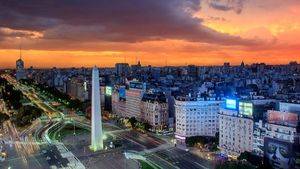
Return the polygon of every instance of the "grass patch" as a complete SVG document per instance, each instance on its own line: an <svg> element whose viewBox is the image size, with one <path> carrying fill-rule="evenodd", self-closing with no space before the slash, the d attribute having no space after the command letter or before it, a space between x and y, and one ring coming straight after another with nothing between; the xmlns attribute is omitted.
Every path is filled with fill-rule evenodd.
<svg viewBox="0 0 300 169"><path fill-rule="evenodd" d="M49 136L51 139L52 140L59 140L59 141L63 140L66 136L73 135L74 133L74 125L72 124L66 124L62 129L56 132L51 132L49 135ZM81 127L75 126L75 134L76 136L81 135L87 133L91 132L90 131Z"/></svg>
<svg viewBox="0 0 300 169"><path fill-rule="evenodd" d="M138 160L141 165L141 169L156 169L154 168L147 163L147 162L140 160Z"/></svg>

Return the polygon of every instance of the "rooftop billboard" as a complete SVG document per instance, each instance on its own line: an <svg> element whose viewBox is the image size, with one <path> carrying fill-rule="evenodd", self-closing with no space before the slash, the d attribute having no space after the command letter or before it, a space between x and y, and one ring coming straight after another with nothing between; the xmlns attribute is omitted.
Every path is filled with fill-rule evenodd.
<svg viewBox="0 0 300 169"><path fill-rule="evenodd" d="M284 125L294 127L296 127L299 119L297 118L299 118L298 114L294 113L286 112L277 111L273 110L269 110L267 114L267 120L269 123L276 124Z"/></svg>
<svg viewBox="0 0 300 169"><path fill-rule="evenodd" d="M125 100L126 98L126 90L125 86L121 86L119 89L119 99L121 100Z"/></svg>
<svg viewBox="0 0 300 169"><path fill-rule="evenodd" d="M237 100L233 99L226 99L225 102L225 108L230 109L236 110L237 108Z"/></svg>
<svg viewBox="0 0 300 169"><path fill-rule="evenodd" d="M250 116L254 115L253 114L253 104L248 102L239 102L239 113L243 115Z"/></svg>

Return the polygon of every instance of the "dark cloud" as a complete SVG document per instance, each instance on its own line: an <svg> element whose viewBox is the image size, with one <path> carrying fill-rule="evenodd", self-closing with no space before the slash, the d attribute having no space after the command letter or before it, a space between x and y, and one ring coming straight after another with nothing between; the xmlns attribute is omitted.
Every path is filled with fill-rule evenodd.
<svg viewBox="0 0 300 169"><path fill-rule="evenodd" d="M17 38L15 37L22 38L36 38L40 35L38 33L29 31L24 31L14 30L7 28L1 28L0 26L0 40L3 40L9 38Z"/></svg>
<svg viewBox="0 0 300 169"><path fill-rule="evenodd" d="M223 17L218 17L210 16L206 18L207 20L214 21L226 22L230 21L228 20Z"/></svg>
<svg viewBox="0 0 300 169"><path fill-rule="evenodd" d="M16 0L2 0L0 3L0 27L5 27L13 29L39 31L44 33L43 39L54 39L76 41L101 41L124 42L131 42L166 39L181 39L190 41L210 43L215 43L227 45L253 45L257 43L256 41L242 39L242 38L220 33L202 25L202 20L192 15L200 9L200 0L49 0L45 1L35 0L28 0L24 1Z"/></svg>
<svg viewBox="0 0 300 169"><path fill-rule="evenodd" d="M244 3L247 1L245 0L208 0L208 2L209 6L215 9L224 11L228 11L232 10L236 12L238 14L240 14L241 13L244 6Z"/></svg>

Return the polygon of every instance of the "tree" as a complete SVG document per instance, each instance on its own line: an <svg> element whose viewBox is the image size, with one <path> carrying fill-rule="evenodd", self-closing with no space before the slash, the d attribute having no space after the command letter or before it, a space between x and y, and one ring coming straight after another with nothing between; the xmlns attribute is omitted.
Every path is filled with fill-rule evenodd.
<svg viewBox="0 0 300 169"><path fill-rule="evenodd" d="M9 119L9 116L6 114L0 113L0 122L1 124L5 121Z"/></svg>
<svg viewBox="0 0 300 169"><path fill-rule="evenodd" d="M250 162L253 165L257 166L261 166L263 164L262 161L263 161L262 157L260 157L256 155L255 155L250 152L244 151L246 152L241 153L239 157L238 156L238 160L243 161L243 160L246 161Z"/></svg>
<svg viewBox="0 0 300 169"><path fill-rule="evenodd" d="M242 160L247 160L248 161L251 154L250 152L246 151L242 153L241 153L239 157L237 159L241 161Z"/></svg>
<svg viewBox="0 0 300 169"><path fill-rule="evenodd" d="M213 139L212 137L200 136L192 136L194 137L190 137L186 139L186 144L191 147L198 143L202 144L203 145L210 143L214 140Z"/></svg>
<svg viewBox="0 0 300 169"><path fill-rule="evenodd" d="M128 120L132 127L133 128L137 127L136 126L137 121L135 117L132 117Z"/></svg>
<svg viewBox="0 0 300 169"><path fill-rule="evenodd" d="M213 143L211 147L210 145L210 151L214 151L214 152L219 150L218 145L219 144Z"/></svg>
<svg viewBox="0 0 300 169"><path fill-rule="evenodd" d="M28 106L24 106L19 109L19 112L12 115L12 120L17 126L22 127L31 124L31 122L42 115L43 110L40 109L35 106L27 105Z"/></svg>
<svg viewBox="0 0 300 169"><path fill-rule="evenodd" d="M146 131L151 131L149 130L153 127L147 122L143 122L145 123L142 123L142 129Z"/></svg>

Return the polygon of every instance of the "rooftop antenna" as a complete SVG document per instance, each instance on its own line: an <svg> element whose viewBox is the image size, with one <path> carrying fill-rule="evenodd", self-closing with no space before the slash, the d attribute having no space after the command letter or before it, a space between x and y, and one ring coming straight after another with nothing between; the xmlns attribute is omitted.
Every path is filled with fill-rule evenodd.
<svg viewBox="0 0 300 169"><path fill-rule="evenodd" d="M22 57L22 48L21 43L20 41L19 50L20 54L19 58L21 61Z"/></svg>

